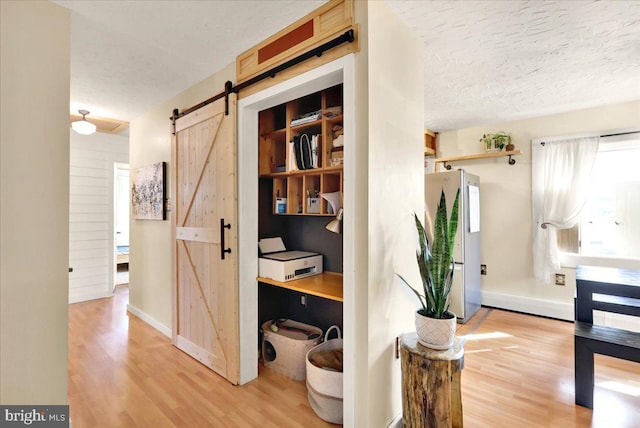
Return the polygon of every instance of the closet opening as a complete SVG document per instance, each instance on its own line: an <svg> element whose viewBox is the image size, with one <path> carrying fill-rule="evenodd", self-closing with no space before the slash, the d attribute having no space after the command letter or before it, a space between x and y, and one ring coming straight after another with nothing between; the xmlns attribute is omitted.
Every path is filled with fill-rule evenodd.
<svg viewBox="0 0 640 428"><path fill-rule="evenodd" d="M341 326L344 343L343 391L344 424L353 420L354 363L353 234L353 219L348 216L354 202L353 185L354 163L350 158L355 140L353 56L349 55L251 95L240 99L238 103L238 173L239 181L238 208L239 240L240 383L244 384L258 376L258 366L264 356L260 330L263 323L285 318L318 326L324 331L333 324ZM287 249L323 254L323 276L341 275L339 296L308 289L296 290L275 283L288 283L259 277L257 245L260 238L282 237ZM291 141L309 138L309 144L315 135L317 143L316 162L311 158L309 168L298 164L294 153L289 153ZM335 206L321 194L337 194L338 208L345 208L341 235L324 229L336 217ZM343 129L343 149L333 151L334 125ZM278 205L286 197L286 207ZM272 352L267 352L267 360L273 358ZM319 117L305 116L310 113Z"/></svg>

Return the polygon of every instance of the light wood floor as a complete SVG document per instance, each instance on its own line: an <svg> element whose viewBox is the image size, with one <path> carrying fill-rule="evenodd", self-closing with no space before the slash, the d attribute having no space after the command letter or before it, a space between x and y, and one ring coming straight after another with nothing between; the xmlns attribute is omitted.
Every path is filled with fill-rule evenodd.
<svg viewBox="0 0 640 428"><path fill-rule="evenodd" d="M463 414L466 427L579 427L624 428L640 427L640 364L602 356L595 356L596 385L593 411L574 404L574 364L573 323L565 322L492 309L483 308L467 325L459 327L458 334L469 334L465 346L465 367L462 374ZM635 396L610 390L612 386L627 387Z"/></svg>
<svg viewBox="0 0 640 428"><path fill-rule="evenodd" d="M170 340L137 318L126 314L127 289L120 286L114 298L75 304L69 307L69 404L74 428L110 427L331 427L316 416L308 405L304 383L293 381L268 369L261 368L259 379L244 386L233 386L171 345ZM613 391L600 385L596 387L594 411L573 405L573 325L569 323L484 308L468 324L459 327L459 334L473 334L465 344L465 366L462 376L464 427L577 427L628 428L640 426L640 397ZM604 357L596 357L596 383L615 382L640 395L640 365Z"/></svg>

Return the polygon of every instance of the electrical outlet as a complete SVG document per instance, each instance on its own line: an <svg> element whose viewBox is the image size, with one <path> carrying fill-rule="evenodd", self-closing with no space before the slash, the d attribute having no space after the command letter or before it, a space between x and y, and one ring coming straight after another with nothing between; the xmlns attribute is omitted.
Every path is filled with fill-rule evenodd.
<svg viewBox="0 0 640 428"><path fill-rule="evenodd" d="M555 284L561 286L565 286L566 282L565 281L565 274L555 274Z"/></svg>
<svg viewBox="0 0 640 428"><path fill-rule="evenodd" d="M485 264L481 264L481 271L480 269L481 275L487 275L487 265Z"/></svg>
<svg viewBox="0 0 640 428"><path fill-rule="evenodd" d="M301 305L306 307L307 305L307 296L303 294L303 295L300 296L300 301Z"/></svg>

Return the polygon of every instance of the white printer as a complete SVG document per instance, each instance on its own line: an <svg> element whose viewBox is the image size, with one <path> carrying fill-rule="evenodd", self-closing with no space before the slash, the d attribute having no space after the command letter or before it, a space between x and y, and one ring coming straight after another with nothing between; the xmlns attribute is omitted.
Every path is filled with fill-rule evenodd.
<svg viewBox="0 0 640 428"><path fill-rule="evenodd" d="M277 237L275 238L266 238L259 240L259 248L262 255L259 259L259 276L272 279L278 281L285 282L318 274L323 273L323 256L317 253L301 251L287 251L281 238Z"/></svg>

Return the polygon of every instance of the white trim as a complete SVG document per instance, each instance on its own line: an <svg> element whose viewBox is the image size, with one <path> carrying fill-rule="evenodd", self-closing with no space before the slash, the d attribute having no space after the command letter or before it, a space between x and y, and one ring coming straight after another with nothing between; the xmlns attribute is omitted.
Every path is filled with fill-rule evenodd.
<svg viewBox="0 0 640 428"><path fill-rule="evenodd" d="M127 311L131 314L137 317L151 326L166 336L170 339L172 339L172 333L171 329L141 310L127 303Z"/></svg>
<svg viewBox="0 0 640 428"><path fill-rule="evenodd" d="M238 101L238 208L238 296L239 306L238 310L239 322L239 384L242 385L256 378L258 374L258 340L257 336L258 328L258 294L256 278L258 273L256 251L258 236L257 214L258 210L258 172L254 166L258 164L258 157L256 147L258 139L258 109L249 107L252 97L248 97ZM248 164L254 167L249 169Z"/></svg>
<svg viewBox="0 0 640 428"><path fill-rule="evenodd" d="M572 303L565 303L561 302L507 294L483 291L481 294L482 305L487 306L541 316L570 321L574 320L574 308Z"/></svg>
<svg viewBox="0 0 640 428"><path fill-rule="evenodd" d="M356 132L356 90L355 63L354 54L343 58L343 108L344 118L343 123L345 146L345 152L343 170L343 206L345 213L342 226L343 234L343 336L344 340L343 349L344 354L343 362L344 366L343 377L343 427L356 427L356 355L355 340L356 325L355 254L356 194L356 159L354 146L358 140Z"/></svg>
<svg viewBox="0 0 640 428"><path fill-rule="evenodd" d="M402 428L403 426L403 414L401 413L395 417L388 426L388 428Z"/></svg>
<svg viewBox="0 0 640 428"><path fill-rule="evenodd" d="M350 54L242 99L238 101L238 266L239 292L240 370L240 384L244 384L257 377L258 351L257 347L258 337L257 267L258 215L258 172L257 168L258 112L262 110L338 84L344 83L344 125L346 141L355 141L355 73L354 56ZM344 285L343 320L345 345L344 350L344 426L354 426L355 358L354 339L353 335L355 325L353 281L354 246L352 229L354 220L352 216L345 216L343 222L343 265L347 267L344 271L343 281ZM344 169L344 210L355 205L353 177L355 162L346 155Z"/></svg>

